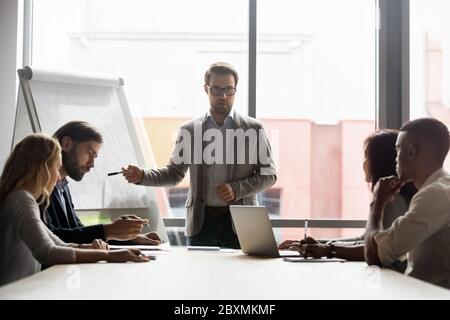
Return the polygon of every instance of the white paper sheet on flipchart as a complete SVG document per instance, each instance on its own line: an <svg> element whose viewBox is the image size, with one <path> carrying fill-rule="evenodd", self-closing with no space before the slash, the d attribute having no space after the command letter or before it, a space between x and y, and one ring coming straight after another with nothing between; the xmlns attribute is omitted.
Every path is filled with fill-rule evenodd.
<svg viewBox="0 0 450 320"><path fill-rule="evenodd" d="M66 78L59 76L55 76L34 71L30 86L37 111L39 115L42 132L52 134L63 124L72 120L83 120L87 121L100 130L103 136L103 145L98 157L95 162L95 168L84 177L82 181L70 184L71 193L75 200L76 209L131 208L144 208L148 206L149 200L145 188L127 183L125 179L120 175L108 177L106 173L120 170L121 166L131 163L138 163L136 156L120 103L118 92L119 80L110 78L95 80L88 78L75 78L74 82L66 79L72 79L69 74Z"/></svg>

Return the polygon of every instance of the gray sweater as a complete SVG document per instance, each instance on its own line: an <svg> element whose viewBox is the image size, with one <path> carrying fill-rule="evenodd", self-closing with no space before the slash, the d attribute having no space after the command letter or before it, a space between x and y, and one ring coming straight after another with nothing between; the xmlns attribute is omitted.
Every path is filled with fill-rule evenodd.
<svg viewBox="0 0 450 320"><path fill-rule="evenodd" d="M62 241L47 228L40 218L40 213L38 205L32 194L23 190L15 190L8 195L0 204L0 285L15 281L40 271L41 264L50 265L68 263L75 263L75 250L66 243Z"/></svg>

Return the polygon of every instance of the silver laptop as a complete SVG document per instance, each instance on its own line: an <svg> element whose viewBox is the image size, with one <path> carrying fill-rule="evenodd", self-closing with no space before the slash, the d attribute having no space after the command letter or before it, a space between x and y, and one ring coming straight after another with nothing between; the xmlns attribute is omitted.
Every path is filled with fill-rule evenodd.
<svg viewBox="0 0 450 320"><path fill-rule="evenodd" d="M274 235L268 213L266 207L258 206L249 206L231 205L230 210L240 245L243 252L249 255L265 256L270 257L300 257L299 253L295 251L279 251Z"/></svg>

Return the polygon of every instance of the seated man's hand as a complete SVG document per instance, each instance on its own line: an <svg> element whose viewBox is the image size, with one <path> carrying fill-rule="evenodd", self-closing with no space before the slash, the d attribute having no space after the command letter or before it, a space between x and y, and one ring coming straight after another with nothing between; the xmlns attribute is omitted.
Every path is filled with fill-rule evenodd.
<svg viewBox="0 0 450 320"><path fill-rule="evenodd" d="M148 223L148 219L134 219L124 217L126 218L120 218L109 224L105 224L104 227L105 238L108 240L130 240L136 238L140 233L144 225Z"/></svg>
<svg viewBox="0 0 450 320"><path fill-rule="evenodd" d="M394 201L395 194L400 192L400 188L405 184L398 177L394 176L390 176L388 177L384 177L379 179L375 186L373 190L373 202L379 202L379 204L384 204Z"/></svg>
<svg viewBox="0 0 450 320"><path fill-rule="evenodd" d="M127 215L121 215L121 217L119 218L123 219L138 220L146 220L142 218L138 216L137 216L134 214L129 214Z"/></svg>
<svg viewBox="0 0 450 320"><path fill-rule="evenodd" d="M144 245L158 245L162 243L162 241L158 234L155 232L150 232L143 234L139 235L135 238L131 240L133 244Z"/></svg>

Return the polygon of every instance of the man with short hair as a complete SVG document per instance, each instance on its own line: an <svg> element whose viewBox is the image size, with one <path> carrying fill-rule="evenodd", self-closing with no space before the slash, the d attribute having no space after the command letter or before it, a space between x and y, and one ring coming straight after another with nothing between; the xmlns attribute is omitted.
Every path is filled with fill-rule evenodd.
<svg viewBox="0 0 450 320"><path fill-rule="evenodd" d="M269 144L261 122L253 118L241 115L232 109L238 82L238 75L235 69L227 63L220 62L211 65L205 74L204 90L209 99L209 111L202 117L189 121L180 128L175 149L168 165L160 169L144 169L131 165L124 169L123 174L128 182L149 186L174 186L181 182L189 168L190 174L190 186L186 203L187 211L185 232L188 238L188 245L197 246L215 246L233 248L241 248L232 223L229 207L232 204L257 205L256 195L272 186L276 180L276 173Z"/></svg>
<svg viewBox="0 0 450 320"><path fill-rule="evenodd" d="M393 176L381 178L374 189L373 204L366 228L365 239L365 253L367 264L372 265L387 266L404 255L408 253L408 266L407 273L412 276L450 289L450 174L443 169L443 164L449 149L449 133L447 127L438 120L430 118L423 118L408 122L402 126L396 142L397 154L397 166L398 178ZM407 213L396 220L390 228L383 231L381 223L385 206L393 197L403 184L409 181L413 181L418 191L412 199Z"/></svg>
<svg viewBox="0 0 450 320"><path fill-rule="evenodd" d="M88 123L83 121L72 121L65 124L54 133L54 137L59 141L62 151L62 165L60 169L60 178L50 197L50 204L46 212L44 221L51 231L64 241L68 243L91 243L94 239L111 240L130 240L132 244L156 245L160 243L160 239L156 232L150 232L146 234L140 234L143 226L148 220L133 216L124 216L108 224L100 224L89 226L84 226L75 212L67 180L67 176L76 181L81 181L86 173L92 169L103 142L101 134L92 126Z"/></svg>

